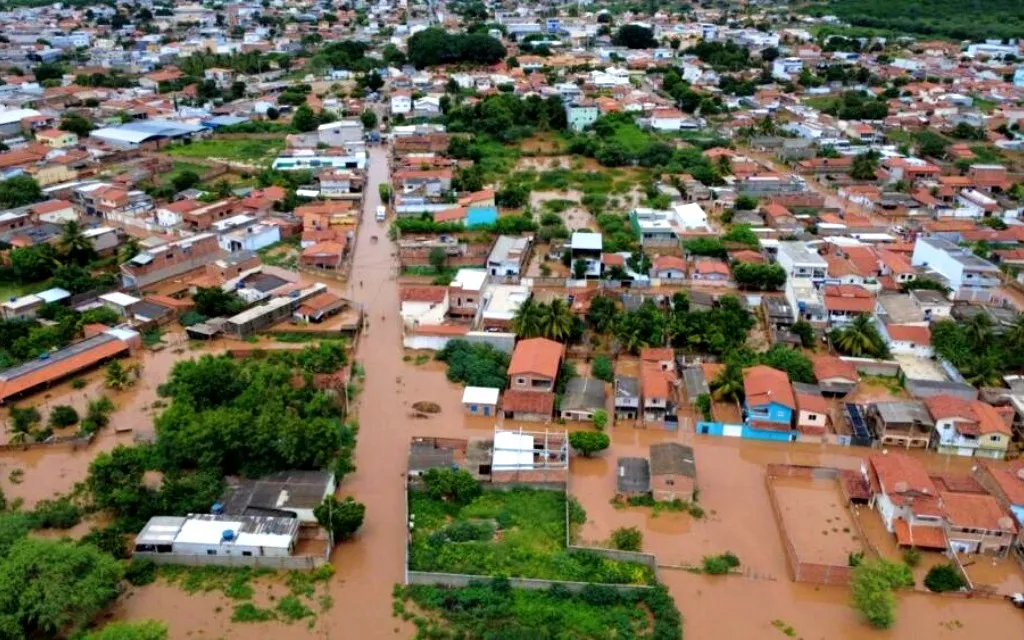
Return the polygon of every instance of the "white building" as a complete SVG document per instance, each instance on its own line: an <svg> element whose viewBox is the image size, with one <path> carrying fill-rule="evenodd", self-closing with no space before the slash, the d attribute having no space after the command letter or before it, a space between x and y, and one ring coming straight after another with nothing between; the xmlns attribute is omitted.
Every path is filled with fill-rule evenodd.
<svg viewBox="0 0 1024 640"><path fill-rule="evenodd" d="M773 61L772 72L772 76L778 80L787 81L800 74L803 68L803 62L800 58L794 57L789 57L785 58L778 58Z"/></svg>
<svg viewBox="0 0 1024 640"><path fill-rule="evenodd" d="M517 277L521 275L521 271L525 266L530 247L530 238L510 236L499 236L488 257L487 270L491 276L508 276Z"/></svg>
<svg viewBox="0 0 1024 640"><path fill-rule="evenodd" d="M586 277L600 277L602 268L603 236L599 233L577 231L571 235L569 246L572 256L572 261L574 272L576 262L582 260L586 266L584 273Z"/></svg>
<svg viewBox="0 0 1024 640"><path fill-rule="evenodd" d="M787 281L798 279L806 279L816 283L823 282L827 277L828 264L826 260L804 242L778 242L777 263L786 271Z"/></svg>
<svg viewBox="0 0 1024 640"><path fill-rule="evenodd" d="M134 554L141 557L162 556L222 556L255 557L265 556L286 557L291 555L298 539L299 523L298 518L254 516L228 516L208 514L200 514L183 517L173 517L159 516L151 518L135 540Z"/></svg>
<svg viewBox="0 0 1024 640"><path fill-rule="evenodd" d="M415 327L419 325L437 325L443 323L449 308L449 295L447 287L435 286L411 286L402 289L400 293L400 315L405 325L411 327Z"/></svg>
<svg viewBox="0 0 1024 640"><path fill-rule="evenodd" d="M277 225L265 224L255 224L248 226L237 228L219 235L218 244L228 252L249 251L257 251L281 241L280 229Z"/></svg>
<svg viewBox="0 0 1024 640"><path fill-rule="evenodd" d="M994 288L998 287L1000 283L998 267L986 260L977 256L970 251L942 238L934 237L918 237L911 260L913 266L923 267L939 274L948 284L953 291L955 299L969 299L986 301Z"/></svg>

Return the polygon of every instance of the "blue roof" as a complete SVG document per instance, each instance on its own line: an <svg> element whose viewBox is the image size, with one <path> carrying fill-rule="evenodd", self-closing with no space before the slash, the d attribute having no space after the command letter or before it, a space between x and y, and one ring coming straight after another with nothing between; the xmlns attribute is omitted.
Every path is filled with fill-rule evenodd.
<svg viewBox="0 0 1024 640"><path fill-rule="evenodd" d="M496 207L492 206L484 206L482 207L472 207L467 210L466 226L471 227L490 225L495 223L498 217L498 212Z"/></svg>

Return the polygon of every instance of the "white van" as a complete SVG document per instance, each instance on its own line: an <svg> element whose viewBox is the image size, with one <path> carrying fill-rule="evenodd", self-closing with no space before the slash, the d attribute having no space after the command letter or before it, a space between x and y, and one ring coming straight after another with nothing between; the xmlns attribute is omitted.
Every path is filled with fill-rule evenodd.
<svg viewBox="0 0 1024 640"><path fill-rule="evenodd" d="M376 219L379 223L385 221L386 217L386 209L384 205L379 205L376 210Z"/></svg>

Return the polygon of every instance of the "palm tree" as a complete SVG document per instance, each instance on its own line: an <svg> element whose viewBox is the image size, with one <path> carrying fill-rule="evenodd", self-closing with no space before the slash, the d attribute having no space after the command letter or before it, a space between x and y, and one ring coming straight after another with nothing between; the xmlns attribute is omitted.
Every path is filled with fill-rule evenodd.
<svg viewBox="0 0 1024 640"><path fill-rule="evenodd" d="M732 364L728 364L710 385L712 392L712 396L715 400L739 402L744 394L744 388L743 371L738 365Z"/></svg>
<svg viewBox="0 0 1024 640"><path fill-rule="evenodd" d="M544 308L531 297L522 302L511 321L511 329L519 338L531 338L541 335L541 327L543 320Z"/></svg>
<svg viewBox="0 0 1024 640"><path fill-rule="evenodd" d="M541 335L554 341L565 342L571 335L575 319L570 308L563 299L555 299L550 304L543 308L540 325Z"/></svg>
<svg viewBox="0 0 1024 640"><path fill-rule="evenodd" d="M988 350L979 354L972 354L960 369L966 381L970 384L977 387L986 386L996 386L1000 384L1004 366L1004 355L994 350Z"/></svg>
<svg viewBox="0 0 1024 640"><path fill-rule="evenodd" d="M963 324L965 333L975 349L984 348L990 341L992 334L992 325L990 317L984 313L979 312L968 318Z"/></svg>
<svg viewBox="0 0 1024 640"><path fill-rule="evenodd" d="M83 235L81 226L77 221L72 220L65 223L62 228L62 232L58 242L58 248L63 255L77 264L83 264L93 257L95 250L92 241Z"/></svg>
<svg viewBox="0 0 1024 640"><path fill-rule="evenodd" d="M869 316L861 314L851 323L844 328L837 331L833 334L833 341L838 350L853 357L874 356L880 356L884 350L877 332L873 325Z"/></svg>
<svg viewBox="0 0 1024 640"><path fill-rule="evenodd" d="M127 240L118 248L118 263L122 264L130 260L141 252L141 247L137 240L133 237L129 236Z"/></svg>
<svg viewBox="0 0 1024 640"><path fill-rule="evenodd" d="M107 368L106 375L106 386L116 390L123 390L129 388L133 383L129 371L116 360L112 360Z"/></svg>

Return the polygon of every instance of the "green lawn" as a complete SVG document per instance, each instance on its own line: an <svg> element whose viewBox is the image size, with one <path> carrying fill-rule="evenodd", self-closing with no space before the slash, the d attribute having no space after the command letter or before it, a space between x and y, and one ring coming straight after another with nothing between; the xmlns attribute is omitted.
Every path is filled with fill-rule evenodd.
<svg viewBox="0 0 1024 640"><path fill-rule="evenodd" d="M201 176L209 170L209 167L201 164L183 161L175 161L170 172L163 174L159 177L162 184L171 184L174 179L181 174L189 171Z"/></svg>
<svg viewBox="0 0 1024 640"><path fill-rule="evenodd" d="M392 609L395 615L411 621L417 626L417 639L450 638L544 638L606 640L625 640L647 638L678 640L682 639L682 620L670 595L661 587L639 593L619 594L607 587L589 586L578 596L558 587L545 591L532 591L508 588L507 582L498 580L457 589L423 586L396 587ZM415 606L407 609L407 603Z"/></svg>
<svg viewBox="0 0 1024 640"><path fill-rule="evenodd" d="M215 160L219 159L242 162L250 164L269 166L272 162L285 148L285 139L216 139L204 140L185 145L175 145L166 149L167 153L174 156L189 158L203 158Z"/></svg>
<svg viewBox="0 0 1024 640"><path fill-rule="evenodd" d="M829 96L818 96L814 97L808 97L802 98L802 103L812 108L822 111L831 107L835 103L836 98Z"/></svg>
<svg viewBox="0 0 1024 640"><path fill-rule="evenodd" d="M410 568L415 570L490 576L506 576L618 584L653 584L654 578L651 569L640 564L614 561L592 553L568 553L565 548L566 535L565 520L566 496L561 492L520 488L509 491L487 491L465 506L430 498L425 492L410 492L410 512L415 515L415 527L410 545ZM581 524L586 518L579 505L572 505L573 522Z"/></svg>

